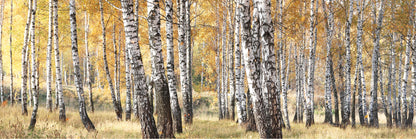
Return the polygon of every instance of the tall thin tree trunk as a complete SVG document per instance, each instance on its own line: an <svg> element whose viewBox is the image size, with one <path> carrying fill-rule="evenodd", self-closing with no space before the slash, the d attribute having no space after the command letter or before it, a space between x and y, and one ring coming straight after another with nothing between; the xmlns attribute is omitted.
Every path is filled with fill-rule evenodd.
<svg viewBox="0 0 416 139"><path fill-rule="evenodd" d="M218 100L219 118L220 120L224 118L223 115L222 99L222 95L221 84L222 86L221 80L221 76L220 72L222 68L221 69L220 62L220 30L218 26L216 29L217 33L218 32L215 37L215 50L216 54L215 58L216 66L216 73L217 75L216 86L217 84L216 88ZM220 23L219 18L219 2L217 2L216 5L215 9L216 11L216 24L219 25Z"/></svg>
<svg viewBox="0 0 416 139"><path fill-rule="evenodd" d="M415 51L416 45L416 37L415 33L416 29L416 19L415 9L414 4L415 6L415 0L412 0L411 3L411 9L409 23L410 21L409 25L413 25L413 34L411 34L411 38L409 38L410 43L412 43L412 76L411 81L412 79L411 90L410 98L409 107L409 112L406 121L406 127L411 129L414 115L414 106L416 91L416 49Z"/></svg>
<svg viewBox="0 0 416 139"><path fill-rule="evenodd" d="M4 78L3 71L4 73L3 63L2 52L3 54L2 45L4 43L0 42L0 102L1 104L4 100ZM0 40L2 40L3 30L4 11L5 0L1 0L1 4L0 17Z"/></svg>
<svg viewBox="0 0 416 139"><path fill-rule="evenodd" d="M290 60L291 55L292 45L291 43L289 50L289 52L287 58L286 74L285 81L286 82L285 86L281 86L287 91L283 94L283 106L284 116L286 117L284 117L286 124L286 126L285 127L290 130L291 126L290 128L290 123L288 109L288 102L287 102L288 100L287 95L288 97L289 83L289 78L288 80L290 73L290 64L291 58ZM284 72L283 70L282 72Z"/></svg>
<svg viewBox="0 0 416 139"><path fill-rule="evenodd" d="M228 119L234 120L235 118L235 86L235 81L234 62L234 40L235 38L233 37L235 30L234 32L235 27L233 27L233 26L235 22L235 16L233 16L233 0L227 0L228 6L227 4L228 18L229 24L228 22L229 29L228 34L229 32L228 49L228 59L227 68L228 66L227 72L228 70L229 86L230 103L229 108L230 106L229 115Z"/></svg>
<svg viewBox="0 0 416 139"><path fill-rule="evenodd" d="M393 118L395 113L393 107L393 105L394 107L396 102L394 101L392 103L392 99L394 100L396 94L395 93L396 86L395 81L395 71L393 71L393 67L395 67L394 49L394 39L392 39L390 47L390 63L388 66L388 94L387 99L389 107L388 110L389 113L388 114L387 125L390 129L393 125ZM392 32L391 36L392 38L394 34Z"/></svg>
<svg viewBox="0 0 416 139"><path fill-rule="evenodd" d="M333 26L334 20L333 15L332 4L332 0L329 1L329 7L327 12L325 5L326 7L325 1L323 0L323 4L322 5L324 12L324 14L327 19L325 23L326 37L326 45L327 49L326 54L326 59L325 84L325 118L324 123L328 123L332 124L333 123L332 116L332 109L331 90L331 84L335 84L336 83L331 81L331 77L330 68L332 64L331 46L332 44ZM329 13L329 15L326 14Z"/></svg>
<svg viewBox="0 0 416 139"><path fill-rule="evenodd" d="M246 76L245 67L244 56L242 52L241 43L241 37L240 38L240 50L241 60L240 58L241 64L241 69L240 73L241 77L241 81L240 81L242 84L240 90L242 94L241 106L242 116L245 121L243 122L247 123L248 119L247 110L247 95L245 93L245 74ZM241 16L240 18L240 37L241 35L242 37L241 32L242 24L241 20L242 18ZM241 7L240 16L242 15L242 9Z"/></svg>
<svg viewBox="0 0 416 139"><path fill-rule="evenodd" d="M357 47L357 63L359 70L358 76L359 76L361 92L360 90L359 95L359 100L358 98L359 104L359 112L360 124L362 125L366 125L368 122L367 118L366 99L366 86L365 82L364 73L362 54L362 50L363 46L362 42L363 30L363 15L364 9L363 11L364 6L364 2L361 0L357 2L358 15L357 32L357 43L356 41Z"/></svg>
<svg viewBox="0 0 416 139"><path fill-rule="evenodd" d="M296 123L299 123L303 120L300 118L302 114L301 107L302 109L302 105L301 101L302 102L300 98L301 98L300 85L301 87L300 76L300 61L298 59L297 44L294 49L295 55L294 53L295 59L294 57L295 65L295 78L296 84L295 82L296 88L296 106L294 120L292 120Z"/></svg>
<svg viewBox="0 0 416 139"><path fill-rule="evenodd" d="M402 122L401 115L401 111L402 103L401 98L402 92L401 94L402 88L402 84L403 80L402 79L404 70L403 72L402 68L403 70L402 57L403 59L402 54L402 52L399 57L399 66L398 71L399 69L398 84L398 90L397 95L398 93L396 100L397 98L397 102L398 102L396 107L397 115L396 127L399 128L401 127L401 120ZM400 47L403 47L402 41L401 40Z"/></svg>
<svg viewBox="0 0 416 139"><path fill-rule="evenodd" d="M180 78L181 82L181 91L183 96L184 112L185 110L184 118L186 122L190 115L187 114L190 114L186 112L189 107L190 107L188 103L189 85L187 69L187 63L188 63L187 59L187 55L186 34L186 21L185 17L186 11L186 4L187 0L180 0L179 24L178 31L179 57Z"/></svg>
<svg viewBox="0 0 416 139"><path fill-rule="evenodd" d="M33 130L36 124L38 107L38 103L39 97L38 99L39 94L38 85L36 80L37 78L37 70L36 51L35 29L37 5L37 0L33 0L32 6L31 19L30 35L31 45L31 58L32 68L31 79L31 83L33 98L34 105L30 122L29 129L32 130Z"/></svg>
<svg viewBox="0 0 416 139"><path fill-rule="evenodd" d="M310 127L312 124L314 120L313 119L313 94L314 90L313 86L315 65L315 50L316 52L314 45L316 42L314 41L315 31L315 13L314 9L315 5L315 0L311 0L310 5L311 9L310 14L310 27L309 44L310 54L309 52L308 69L308 75L307 84L308 86L306 94L307 98L306 99L307 108L306 119L306 127Z"/></svg>
<svg viewBox="0 0 416 139"><path fill-rule="evenodd" d="M350 0L349 3L349 8L348 12L346 12L348 16L348 19L346 23L345 35L346 39L345 43L346 51L346 58L345 75L346 73L345 84L346 82L345 90L343 98L344 98L344 104L343 109L342 107L344 113L342 115L342 122L341 127L345 129L349 122L351 97L351 50L351 46L350 31L353 13L353 4L354 4L353 0Z"/></svg>
<svg viewBox="0 0 416 139"><path fill-rule="evenodd" d="M27 52L30 33L29 34L29 29L31 22L32 10L32 1L34 0L28 0L29 5L28 8L28 12L26 25L25 29L23 46L22 51L22 74L21 93L21 97L22 111L22 115L26 115L28 114L27 109L27 69L28 68L27 63Z"/></svg>
<svg viewBox="0 0 416 139"><path fill-rule="evenodd" d="M182 126L181 111L178 100L176 85L176 78L174 70L174 57L173 28L173 5L172 0L166 0L165 7L166 5L166 35L167 39L166 43L167 51L167 67L166 65L167 73L168 84L170 99L170 103L172 114L174 131L177 133L182 133Z"/></svg>
<svg viewBox="0 0 416 139"><path fill-rule="evenodd" d="M238 6L241 6L241 2L242 1L238 0L236 1L235 18L235 32L234 37L235 43L234 42L235 53L235 80L235 93L237 112L238 122L241 126L241 124L246 122L247 118L245 114L245 106L242 105L245 103L244 87L243 89L244 80L242 80L242 75L243 77L241 70L241 59L240 38L240 30L241 24L240 20L241 16L241 11L242 9Z"/></svg>
<svg viewBox="0 0 416 139"><path fill-rule="evenodd" d="M287 105L287 100L285 100L287 97L287 90L286 86L287 82L285 82L286 75L285 74L286 67L285 66L286 62L285 61L285 53L284 49L285 45L283 42L283 10L284 2L283 0L279 0L276 4L276 9L279 9L278 18L278 29L279 33L277 35L278 40L277 45L280 48L277 52L277 58L279 62L278 63L276 67L277 71L277 81L276 83L278 88L281 92L281 95L279 94L277 97L278 100L281 100L280 97L282 94L283 100L283 112L285 117L281 114L282 119L281 123L283 128L284 126L285 128L285 122L289 125L289 119L285 110L286 110L284 106ZM282 120L284 119L288 121L286 121ZM279 65L280 63L280 67L279 69Z"/></svg>
<svg viewBox="0 0 416 139"><path fill-rule="evenodd" d="M188 85L188 90L187 95L182 99L186 100L186 103L184 103L184 111L186 115L184 119L185 123L190 124L192 124L193 120L192 97L193 88L192 90L192 56L193 51L191 41L192 37L191 28L191 24L190 26L191 21L190 12L191 2L190 0L186 0L185 5L185 25L186 35L185 39L187 51L187 73L188 79L187 77Z"/></svg>
<svg viewBox="0 0 416 139"><path fill-rule="evenodd" d="M380 71L379 69L379 82L380 92L382 100L382 104L384 109L384 114L386 118L386 122L388 123L389 115L388 108L386 102L386 96L384 91L383 74L383 68L381 64L379 66ZM382 58L379 58L381 63L382 63L384 62L380 59Z"/></svg>
<svg viewBox="0 0 416 139"><path fill-rule="evenodd" d="M356 123L356 99L357 89L359 93L360 92L361 92L360 86L358 85L361 85L357 82L359 82L359 71L358 64L356 64L355 69L354 80L354 84L352 90L352 96L351 113L351 126L354 127L355 127Z"/></svg>
<svg viewBox="0 0 416 139"><path fill-rule="evenodd" d="M76 13L75 0L70 0L70 4L69 2L70 8L69 15L70 15L71 35L71 42L72 55L74 70L75 79L75 83L77 90L79 105L79 112L81 119L82 123L83 123L85 128L90 132L95 131L95 127L89 117L86 110L84 95L84 89L82 85L81 70L80 71L79 60L78 49L77 30L76 17Z"/></svg>
<svg viewBox="0 0 416 139"><path fill-rule="evenodd" d="M51 62L52 52L52 46L53 28L53 4L52 6L53 1L51 0L49 0L49 16L48 33L47 52L47 57L46 68L47 77L46 81L47 87L46 95L47 93L46 100L46 108L50 111L48 112L52 112L52 86L51 82L52 78L52 72L51 68L52 64Z"/></svg>
<svg viewBox="0 0 416 139"><path fill-rule="evenodd" d="M114 88L117 104L119 104L120 97L119 93L120 94L118 86L118 69L119 71L118 67L118 63L117 59L118 55L117 45L116 38L116 34L115 32L116 26L114 22L113 25L112 37L113 45L114 61ZM120 119L121 121L121 118Z"/></svg>
<svg viewBox="0 0 416 139"><path fill-rule="evenodd" d="M125 72L126 90L126 119L127 121L131 119L131 111L132 107L131 100L131 83L132 85L131 78L131 73L130 68L131 70L130 61L131 61L130 59L129 52L126 44L124 49L125 59ZM134 95L133 98L133 103L137 103L137 101L134 101L135 97L137 97L137 95ZM134 110L133 113L135 112ZM136 105L137 107L137 104Z"/></svg>
<svg viewBox="0 0 416 139"><path fill-rule="evenodd" d="M372 77L371 90L372 88L371 95L371 99L372 97L370 104L370 115L369 113L370 121L370 126L374 127L378 127L379 126L378 115L377 95L377 89L378 75L377 77L378 71L378 63L379 65L378 57L380 57L379 49L380 41L380 37L382 25L384 10L384 4L385 0L381 0L381 4L380 2L379 7L378 17L377 18L375 12L374 14L375 22L377 26L375 30L375 35L373 44L374 46L372 60ZM376 3L372 3L374 4L373 7Z"/></svg>
<svg viewBox="0 0 416 139"><path fill-rule="evenodd" d="M125 34L126 44L128 47L129 54L134 80L134 90L138 95L138 103L139 111L141 112L139 117L141 126L142 138L156 138L159 136L158 133L153 115L149 110L150 106L149 98L147 92L147 88L145 75L140 48L138 41L138 25L134 21L133 0L121 0L123 15L124 30Z"/></svg>
<svg viewBox="0 0 416 139"><path fill-rule="evenodd" d="M62 84L62 80L61 61L63 61L63 59L60 59L59 43L59 39L58 32L59 34L58 25L58 0L54 0L53 3L53 15L54 13L53 19L54 41L55 61L55 67L56 73L55 71L56 77L56 84L57 88L56 89L58 93L58 97L59 115L59 119L61 122L65 122L66 120L66 115L63 91Z"/></svg>
<svg viewBox="0 0 416 139"><path fill-rule="evenodd" d="M122 110L121 105L117 99L115 90L110 73L107 60L106 47L106 35L103 11L102 0L99 1L100 6L101 22L102 26L103 42L103 56L104 66L106 73L107 80L110 88L112 101L115 112L118 120L121 120L122 118Z"/></svg>
<svg viewBox="0 0 416 139"><path fill-rule="evenodd" d="M12 107L14 104L14 100L15 102L14 97L15 97L13 87L14 87L13 84L14 80L13 79L13 57L12 52L13 44L12 46L13 39L12 35L13 31L13 0L11 0L10 3L10 10L11 8L10 15L11 13L10 18L10 29L9 33L10 37L9 36L10 40L9 42L10 46L10 51L9 49L10 55L10 86L9 86L10 88L9 95Z"/></svg>
<svg viewBox="0 0 416 139"><path fill-rule="evenodd" d="M227 31L226 33L227 28L226 23L227 25L227 17L226 19L227 14L225 10L223 10L223 14L222 33L222 98L220 99L224 99L222 101L223 117L225 118L229 118L228 107L227 109L228 103L227 104L228 98L228 89L227 85L228 81L227 76L228 78L227 71L227 65L226 50L227 44L226 46L227 38L226 40L227 36L226 37Z"/></svg>
<svg viewBox="0 0 416 139"><path fill-rule="evenodd" d="M89 25L89 14L87 14L87 11L84 11L85 21L85 40L86 56L86 76L88 77L86 77L89 93L89 99L90 103L91 111L94 112L94 106L92 90L92 86L91 77L92 77L90 73L91 71L90 56L88 47L88 43Z"/></svg>

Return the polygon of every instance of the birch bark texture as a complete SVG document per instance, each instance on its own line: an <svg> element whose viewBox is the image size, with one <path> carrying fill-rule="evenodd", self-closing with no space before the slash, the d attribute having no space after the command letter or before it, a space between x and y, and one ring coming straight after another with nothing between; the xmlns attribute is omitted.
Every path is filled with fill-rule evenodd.
<svg viewBox="0 0 416 139"><path fill-rule="evenodd" d="M86 108L84 94L84 89L82 84L81 71L79 63L78 45L77 34L76 13L75 0L70 0L69 4L70 8L69 12L71 29L71 42L72 56L74 72L75 80L75 84L78 96L79 106L79 112L81 119L82 122L85 128L90 132L95 131L95 127L89 117L87 113Z"/></svg>
<svg viewBox="0 0 416 139"><path fill-rule="evenodd" d="M246 114L245 107L245 97L243 85L244 84L244 80L242 80L242 76L245 74L241 72L242 65L241 64L241 52L240 43L241 23L240 21L242 8L241 10L241 0L236 0L235 21L235 32L234 36L235 44L234 42L235 54L235 70L235 90L235 94L237 111L238 123L241 124L246 122L247 118L245 112Z"/></svg>
<svg viewBox="0 0 416 139"><path fill-rule="evenodd" d="M167 73L168 85L170 97L170 103L173 121L173 128L176 133L182 133L182 127L181 110L179 106L176 84L176 76L174 70L175 70L174 65L174 53L173 32L173 5L172 0L167 0L165 1L166 15L166 33L167 61Z"/></svg>
<svg viewBox="0 0 416 139"><path fill-rule="evenodd" d="M46 83L47 86L46 91L46 108L50 111L48 112L52 112L52 83L51 85L52 79L52 72L51 68L52 64L51 62L52 52L52 46L53 28L53 0L49 0L49 17L48 32L47 49L46 72L47 76Z"/></svg>
<svg viewBox="0 0 416 139"><path fill-rule="evenodd" d="M87 11L84 11L85 22L84 27L85 25L85 37L84 42L85 40L85 45L86 63L86 84L87 82L89 93L88 91L89 97L89 101L92 113L93 111L94 113L94 106L92 90L92 84L91 79L92 77L90 73L91 72L90 55L88 46L88 42L89 26L89 14L87 14Z"/></svg>
<svg viewBox="0 0 416 139"><path fill-rule="evenodd" d="M331 95L332 91L331 88L331 84L335 84L335 82L332 82L331 77L331 73L332 59L331 49L333 32L333 24L334 22L332 4L332 0L329 0L328 5L328 11L326 8L327 3L323 0L323 4L322 5L324 12L324 14L327 19L325 23L326 37L326 50L327 48L326 55L326 61L325 80L325 118L324 122L332 124L333 123L332 112L332 102Z"/></svg>
<svg viewBox="0 0 416 139"><path fill-rule="evenodd" d="M150 109L150 104L149 97L147 91L148 85L147 87L144 69L140 47L138 41L138 25L134 22L133 0L120 0L122 7L122 13L123 19L126 44L128 47L128 54L131 60L130 62L132 70L134 81L134 92L138 94L138 108L141 113L139 115L140 120L142 137L145 138L158 138L159 136L156 126L154 118Z"/></svg>
<svg viewBox="0 0 416 139"><path fill-rule="evenodd" d="M314 43L317 43L314 41L315 31L315 13L314 9L315 5L315 0L311 0L310 3L310 27L309 34L309 48L310 50L308 64L308 74L306 96L306 127L310 127L313 123L313 91L314 93L313 84L314 75L315 61L315 51Z"/></svg>
<svg viewBox="0 0 416 139"><path fill-rule="evenodd" d="M346 12L348 18L346 23L345 36L346 38L345 42L346 52L346 61L345 72L346 76L345 80L346 86L345 85L344 101L343 110L341 127L345 129L349 122L350 111L351 95L351 40L350 31L353 13L354 9L353 7L354 1L352 0L350 0L348 6L349 7L348 12Z"/></svg>
<svg viewBox="0 0 416 139"><path fill-rule="evenodd" d="M55 70L56 78L55 82L56 86L56 90L58 95L58 101L59 115L59 119L61 122L65 122L66 120L66 113L64 100L62 84L62 69L61 69L63 58L61 60L60 57L59 43L59 39L58 32L59 34L58 17L58 0L53 0L53 35L54 44L55 60Z"/></svg>
<svg viewBox="0 0 416 139"><path fill-rule="evenodd" d="M151 53L152 66L153 74L153 79L155 87L156 102L157 116L158 114L157 122L158 132L160 133L159 137L164 138L174 138L174 133L172 125L172 120L170 104L170 96L169 92L168 83L165 74L164 62L162 52L162 46L160 30L160 13L159 0L147 0L147 17L149 28L149 41Z"/></svg>
<svg viewBox="0 0 416 139"><path fill-rule="evenodd" d="M132 83L131 74L130 57L128 53L128 49L126 44L125 47L124 51L125 57L125 73L126 91L126 119L127 121L131 119L132 104L131 103L131 87ZM136 99L136 95L133 95L133 99L133 103L137 103L137 101L134 101Z"/></svg>
<svg viewBox="0 0 416 139"><path fill-rule="evenodd" d="M261 90L261 84L260 75L261 71L260 66L260 54L259 29L260 28L259 24L259 14L257 9L258 5L258 2L253 3L254 7L253 8L253 20L250 25L251 20L250 11L250 0L242 0L243 9L242 16L241 21L242 19L242 45L244 57L244 61L246 66L246 70L247 78L249 89L249 93L252 98L251 98L253 109L254 118L256 122L256 126L259 133L262 138L267 138L271 137L269 131L271 127L267 125L270 119L266 119L266 111L262 93Z"/></svg>
<svg viewBox="0 0 416 139"><path fill-rule="evenodd" d="M378 71L378 63L379 65L378 57L380 57L379 49L380 45L380 37L382 26L382 22L383 20L385 0L380 0L378 15L377 17L375 13L374 14L375 22L376 24L375 35L373 43L374 46L372 60L372 71L371 96L371 100L369 108L370 113L369 118L370 116L370 126L375 127L379 127L378 114L377 95L377 89L378 75L377 77Z"/></svg>
<svg viewBox="0 0 416 139"><path fill-rule="evenodd" d="M27 105L27 73L28 69L27 60L28 62L27 54L25 54L29 52L27 52L30 34L29 32L31 23L32 9L32 4L33 0L28 0L28 12L26 25L25 29L23 46L22 51L22 74L21 93L21 99L22 115L28 116Z"/></svg>
<svg viewBox="0 0 416 139"><path fill-rule="evenodd" d="M33 0L31 12L32 15L31 16L30 34L31 48L31 57L32 69L30 74L31 78L31 85L32 89L31 89L33 96L33 101L34 105L31 117L29 128L29 130L33 130L36 124L37 118L38 105L39 97L39 87L36 80L38 79L37 75L37 70L36 49L35 33L36 21L37 1L38 0Z"/></svg>
<svg viewBox="0 0 416 139"><path fill-rule="evenodd" d="M358 97L359 105L359 109L360 125L364 125L368 124L367 116L366 99L366 85L365 81L364 72L363 61L362 54L363 42L362 44L363 36L363 20L364 4L363 0L359 0L358 2L357 0L358 17L357 26L357 43L356 41L357 49L357 63L359 70L358 76L359 76L361 92L360 90L359 95L359 99Z"/></svg>

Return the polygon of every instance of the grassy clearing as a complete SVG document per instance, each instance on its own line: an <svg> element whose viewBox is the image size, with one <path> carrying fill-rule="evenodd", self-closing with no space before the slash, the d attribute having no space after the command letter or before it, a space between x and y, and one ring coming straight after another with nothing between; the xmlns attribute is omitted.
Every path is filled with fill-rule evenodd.
<svg viewBox="0 0 416 139"><path fill-rule="evenodd" d="M129 121L117 121L113 111L98 111L94 113L90 113L90 117L96 126L97 132L89 133L85 130L80 120L78 113L76 109L68 109L67 114L68 119L66 123L61 123L57 120L58 116L57 112L49 113L42 106L39 110L38 122L34 131L26 130L29 124L30 116L21 116L20 106L4 106L0 108L0 137L5 138L90 138L141 138L140 125L137 120ZM292 130L283 129L284 138L414 138L416 135L416 129L403 130L399 129L388 129L383 125L378 129L362 127L342 129L325 124L321 124L317 123L307 130L303 123L297 124L292 124ZM184 125L184 133L174 135L179 138L259 138L257 132L246 132L244 128L233 121L229 120L224 120L218 121L216 114L196 114L193 125ZM322 117L317 114L316 121L320 121Z"/></svg>

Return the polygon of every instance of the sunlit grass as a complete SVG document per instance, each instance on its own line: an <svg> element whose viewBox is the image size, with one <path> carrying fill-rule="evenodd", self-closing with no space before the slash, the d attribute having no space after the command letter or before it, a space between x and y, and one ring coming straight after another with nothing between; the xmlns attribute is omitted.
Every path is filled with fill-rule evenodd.
<svg viewBox="0 0 416 139"><path fill-rule="evenodd" d="M139 122L135 119L131 121L117 121L113 111L98 111L94 113L88 113L97 130L96 132L87 132L84 128L80 120L78 113L76 109L68 109L67 114L68 120L64 123L59 122L57 111L50 113L42 106L39 110L38 120L34 131L27 130L31 116L22 116L20 105L15 105L14 107L8 106L4 106L0 107L0 137L5 138L34 138L38 137L45 138L130 138L141 138ZM357 125L356 129L350 127L343 129L326 124L318 123L324 117L316 115L316 124L309 128L305 128L304 123L291 123L291 130L283 129L283 136L286 138L414 138L416 134L415 128L406 130L393 128L389 129L382 123L380 129L363 127ZM235 121L227 120L218 120L217 114L196 114L192 125L184 125L184 133L174 135L179 138L257 138L260 136L255 132L246 132L244 126L240 126ZM28 111L31 112L31 107Z"/></svg>

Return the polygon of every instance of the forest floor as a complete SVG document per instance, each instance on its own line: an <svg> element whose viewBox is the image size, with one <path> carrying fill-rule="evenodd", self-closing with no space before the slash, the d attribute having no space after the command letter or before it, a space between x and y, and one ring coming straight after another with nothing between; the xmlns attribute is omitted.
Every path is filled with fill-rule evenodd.
<svg viewBox="0 0 416 139"><path fill-rule="evenodd" d="M29 107L29 116L21 116L20 104L13 106L0 106L0 138L141 138L140 125L137 120L127 121L116 121L114 111L96 111L95 113L89 112L89 115L95 126L97 131L88 133L84 128L80 120L79 115L76 109L67 108L67 120L65 124L58 121L58 116L57 111L50 113L42 106L40 106L37 123L34 131L27 130L29 123L32 108ZM382 123L379 129L371 128L361 127L342 129L325 124L317 123L308 129L302 124L292 124L291 130L284 129L283 134L285 138L414 138L416 135L416 129L411 129L405 130L393 128L391 129L387 128ZM238 125L235 121L227 120L218 120L215 114L206 115L202 114L196 114L193 125L184 125L184 133L174 135L178 138L259 138L257 132L246 132L244 127ZM322 117L317 114L316 121L320 121Z"/></svg>

